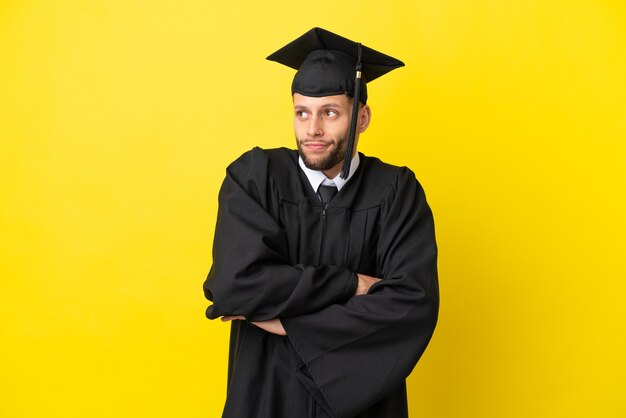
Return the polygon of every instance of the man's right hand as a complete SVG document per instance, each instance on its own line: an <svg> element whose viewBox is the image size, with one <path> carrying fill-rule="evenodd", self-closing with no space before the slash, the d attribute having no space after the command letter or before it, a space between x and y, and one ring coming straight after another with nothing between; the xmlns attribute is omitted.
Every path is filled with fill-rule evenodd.
<svg viewBox="0 0 626 418"><path fill-rule="evenodd" d="M355 296L364 295L368 292L370 287L374 284L381 280L381 279L366 275L358 273L357 272L358 282L356 290Z"/></svg>

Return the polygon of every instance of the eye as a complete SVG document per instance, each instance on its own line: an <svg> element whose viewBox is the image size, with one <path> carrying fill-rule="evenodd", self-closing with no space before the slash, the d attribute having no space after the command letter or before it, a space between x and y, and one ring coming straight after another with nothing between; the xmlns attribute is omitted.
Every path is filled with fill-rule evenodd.
<svg viewBox="0 0 626 418"><path fill-rule="evenodd" d="M328 109L325 111L325 115L330 118L335 118L339 115L337 111L332 109Z"/></svg>
<svg viewBox="0 0 626 418"><path fill-rule="evenodd" d="M306 119L309 115L307 111L301 110L297 110L295 113L296 118L301 119Z"/></svg>

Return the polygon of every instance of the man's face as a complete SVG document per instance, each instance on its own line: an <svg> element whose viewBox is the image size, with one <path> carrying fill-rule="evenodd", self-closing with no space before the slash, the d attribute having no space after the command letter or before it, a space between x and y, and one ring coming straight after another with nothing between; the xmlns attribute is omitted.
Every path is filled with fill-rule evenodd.
<svg viewBox="0 0 626 418"><path fill-rule="evenodd" d="M294 128L298 150L306 166L314 170L329 171L333 174L337 173L344 157L347 146L352 107L352 101L347 95L340 95L320 97L309 97L295 93L293 97L294 107Z"/></svg>

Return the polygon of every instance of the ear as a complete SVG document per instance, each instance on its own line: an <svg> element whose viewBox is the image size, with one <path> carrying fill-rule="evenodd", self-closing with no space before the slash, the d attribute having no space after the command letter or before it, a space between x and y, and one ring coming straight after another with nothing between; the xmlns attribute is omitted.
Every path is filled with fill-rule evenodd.
<svg viewBox="0 0 626 418"><path fill-rule="evenodd" d="M370 123L371 117L371 110L369 106L370 105L363 105L359 112L358 133L363 133L368 127Z"/></svg>

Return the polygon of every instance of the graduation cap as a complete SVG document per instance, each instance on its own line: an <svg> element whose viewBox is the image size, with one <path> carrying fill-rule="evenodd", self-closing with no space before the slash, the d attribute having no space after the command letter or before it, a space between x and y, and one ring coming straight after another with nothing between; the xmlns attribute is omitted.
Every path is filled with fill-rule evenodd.
<svg viewBox="0 0 626 418"><path fill-rule="evenodd" d="M404 66L403 62L394 58L321 28L315 27L266 58L272 60L297 70L291 86L292 93L298 93L305 96L320 97L342 94L346 94L354 98L351 123L347 148L341 175L344 180L348 178L354 145L359 102L366 103L367 99L367 93L366 84L394 69Z"/></svg>

